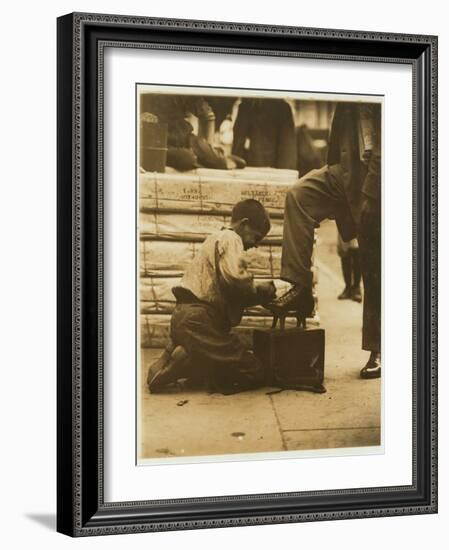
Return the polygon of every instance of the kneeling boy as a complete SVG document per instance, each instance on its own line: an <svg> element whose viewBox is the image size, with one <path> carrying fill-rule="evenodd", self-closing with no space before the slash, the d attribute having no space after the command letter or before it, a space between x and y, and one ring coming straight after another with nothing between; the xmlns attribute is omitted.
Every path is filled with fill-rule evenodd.
<svg viewBox="0 0 449 550"><path fill-rule="evenodd" d="M269 303L276 295L273 283L255 285L243 256L245 250L257 246L270 230L270 221L268 213L260 202L253 199L247 199L236 204L233 209L230 226L206 238L192 262L187 268L179 286L172 289L177 301L171 320L171 334L172 344L155 363L150 366L147 381L151 393L162 391L179 378L192 378L195 372L208 381L209 391L217 391L228 394L255 388L263 384L263 367L252 351L247 349L237 335L231 332L231 328L240 323L244 308L252 305Z"/></svg>

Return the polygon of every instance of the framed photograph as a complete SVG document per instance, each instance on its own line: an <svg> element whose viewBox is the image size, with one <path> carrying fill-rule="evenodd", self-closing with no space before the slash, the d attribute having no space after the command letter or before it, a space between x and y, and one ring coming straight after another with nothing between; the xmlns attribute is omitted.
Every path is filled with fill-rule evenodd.
<svg viewBox="0 0 449 550"><path fill-rule="evenodd" d="M437 37L429 36L77 13L58 18L58 532L79 536L429 513L437 512Z"/></svg>

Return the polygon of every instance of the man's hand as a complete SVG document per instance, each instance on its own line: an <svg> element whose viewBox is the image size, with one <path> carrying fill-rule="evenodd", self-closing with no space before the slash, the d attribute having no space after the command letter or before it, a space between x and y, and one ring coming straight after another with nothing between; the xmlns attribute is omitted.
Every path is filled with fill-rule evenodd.
<svg viewBox="0 0 449 550"><path fill-rule="evenodd" d="M270 282L258 284L256 287L257 296L258 298L258 302L262 305L268 304L270 302L276 297L276 288L272 280Z"/></svg>

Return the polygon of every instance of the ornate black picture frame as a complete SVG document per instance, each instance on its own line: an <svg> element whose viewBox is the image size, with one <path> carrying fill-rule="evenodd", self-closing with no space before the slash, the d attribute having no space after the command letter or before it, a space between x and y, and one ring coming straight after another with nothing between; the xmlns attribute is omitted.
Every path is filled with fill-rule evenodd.
<svg viewBox="0 0 449 550"><path fill-rule="evenodd" d="M58 464L57 531L73 536L80 536L248 525L428 513L437 512L437 38L432 36L305 28L76 13L58 19L58 333ZM103 489L103 236L102 113L103 46L114 42L119 47L155 47L171 50L240 53L246 54L409 64L413 71L413 312L413 483L409 486L380 487L295 493L244 495L156 501L148 494L148 501L105 503Z"/></svg>

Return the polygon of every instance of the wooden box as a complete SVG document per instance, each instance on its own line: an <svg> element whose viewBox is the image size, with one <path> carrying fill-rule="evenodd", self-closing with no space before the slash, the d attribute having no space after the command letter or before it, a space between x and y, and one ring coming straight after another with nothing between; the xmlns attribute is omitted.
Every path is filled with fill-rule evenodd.
<svg viewBox="0 0 449 550"><path fill-rule="evenodd" d="M253 330L253 345L255 354L263 363L265 370L266 385L288 389L306 390L321 393L326 391L323 385L324 373L325 341L325 330L317 328L308 329L299 328L271 329Z"/></svg>

